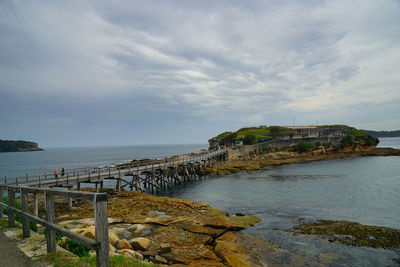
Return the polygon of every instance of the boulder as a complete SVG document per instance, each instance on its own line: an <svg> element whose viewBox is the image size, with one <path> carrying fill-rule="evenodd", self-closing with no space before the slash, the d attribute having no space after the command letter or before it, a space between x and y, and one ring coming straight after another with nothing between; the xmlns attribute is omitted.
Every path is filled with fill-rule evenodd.
<svg viewBox="0 0 400 267"><path fill-rule="evenodd" d="M154 259L154 263L159 264L168 264L168 260L165 258L161 256L157 255L156 255Z"/></svg>
<svg viewBox="0 0 400 267"><path fill-rule="evenodd" d="M168 253L171 252L171 248L172 248L171 244L167 243L161 243L159 246L158 251L159 249L160 254L164 253Z"/></svg>
<svg viewBox="0 0 400 267"><path fill-rule="evenodd" d="M129 257L140 260L141 261L143 261L143 255L140 253L130 249L120 249L122 250L118 250L117 253L121 254L121 255Z"/></svg>
<svg viewBox="0 0 400 267"><path fill-rule="evenodd" d="M123 240L117 240L115 244L115 247L118 249L132 249L132 247L130 243L125 239L121 239Z"/></svg>
<svg viewBox="0 0 400 267"><path fill-rule="evenodd" d="M109 243L114 246L115 246L116 243L119 239L118 235L114 232L109 231L108 233Z"/></svg>
<svg viewBox="0 0 400 267"><path fill-rule="evenodd" d="M109 245L109 254L111 255L115 253L116 252L116 248L110 244Z"/></svg>
<svg viewBox="0 0 400 267"><path fill-rule="evenodd" d="M131 239L129 242L133 249L138 250L146 250L150 247L151 243L150 239L142 237L138 237Z"/></svg>
<svg viewBox="0 0 400 267"><path fill-rule="evenodd" d="M76 233L84 236L88 238L95 239L95 227L93 226L89 226L89 227L77 230Z"/></svg>

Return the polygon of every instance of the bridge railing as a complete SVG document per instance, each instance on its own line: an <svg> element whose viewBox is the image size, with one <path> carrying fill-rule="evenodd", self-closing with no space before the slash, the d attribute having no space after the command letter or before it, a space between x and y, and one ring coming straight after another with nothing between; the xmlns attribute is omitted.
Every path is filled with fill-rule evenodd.
<svg viewBox="0 0 400 267"><path fill-rule="evenodd" d="M89 248L96 250L96 260L97 266L105 267L109 267L109 255L107 209L107 193L97 193L77 191L69 191L50 189L44 189L28 187L0 185L0 199L3 200L4 191L7 191L8 199L7 205L0 200L0 218L3 218L3 208L8 209L8 227L15 227L15 215L19 213L22 217L23 238L30 237L29 221L31 220L46 227L47 252L52 252L56 250L56 232L62 235L72 239ZM54 196L62 196L70 198L88 200L93 201L94 209L95 235L95 240L90 239L75 233L55 224ZM29 213L29 194L44 194L45 207L46 213L46 218L44 219ZM21 200L21 209L15 208L15 201L16 193L19 193Z"/></svg>
<svg viewBox="0 0 400 267"><path fill-rule="evenodd" d="M59 173L57 177L52 173L34 174L25 174L25 176L11 177L6 176L0 179L0 184L4 184L19 185L24 183L33 181L37 181L40 187L42 181L45 181L50 179L63 179L68 181L70 177L74 177L74 179L85 176L88 177L93 177L97 175L115 174L122 170L126 170L130 171L135 168L138 170L142 168L149 168L149 163L140 165L133 163L128 163L124 164L120 164L113 167L94 167L74 169L69 169L65 171L63 176ZM170 159L165 162L162 160L154 160L151 165L160 167L162 166L164 167L168 165L175 164L180 164L193 163L199 161L206 160L218 156L218 155L226 153L226 149L220 149L222 150L208 152L208 153L193 155L194 156L186 155L182 155L182 159Z"/></svg>

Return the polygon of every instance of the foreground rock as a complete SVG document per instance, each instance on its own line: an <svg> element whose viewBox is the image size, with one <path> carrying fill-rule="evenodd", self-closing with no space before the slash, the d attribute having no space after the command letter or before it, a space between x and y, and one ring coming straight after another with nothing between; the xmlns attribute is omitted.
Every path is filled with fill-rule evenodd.
<svg viewBox="0 0 400 267"><path fill-rule="evenodd" d="M393 229L384 227L364 225L356 222L346 221L340 221L322 220L317 222L300 225L294 228L296 233L316 235L320 236L332 242L336 242L347 245L390 249L399 250L400 248L400 230Z"/></svg>
<svg viewBox="0 0 400 267"><path fill-rule="evenodd" d="M213 208L206 204L180 199L164 197L159 197L147 194L129 191L118 192L109 192L109 231L110 253L115 253L160 264L165 264L169 265L178 264L190 266L264 266L260 264L250 264L251 250L245 248L239 252L235 251L240 246L236 239L234 246L229 245L236 232L254 225L261 220L255 216L247 215L229 217L224 211ZM92 204L82 201L71 214L59 210L58 215L65 219L68 214L70 218L80 217L80 219L73 219L59 222L59 224L87 237L94 239L93 214Z"/></svg>

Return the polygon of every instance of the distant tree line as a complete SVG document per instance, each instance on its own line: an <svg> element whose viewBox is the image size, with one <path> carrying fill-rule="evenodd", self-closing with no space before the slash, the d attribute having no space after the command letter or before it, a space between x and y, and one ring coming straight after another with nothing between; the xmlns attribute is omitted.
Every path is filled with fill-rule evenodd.
<svg viewBox="0 0 400 267"><path fill-rule="evenodd" d="M21 140L16 141L6 140L0 140L0 152L9 152L26 151L30 151L43 150L39 148L38 149L38 144L34 142L25 141Z"/></svg>
<svg viewBox="0 0 400 267"><path fill-rule="evenodd" d="M361 130L368 134L377 137L400 137L400 130L390 131L381 131L365 130Z"/></svg>

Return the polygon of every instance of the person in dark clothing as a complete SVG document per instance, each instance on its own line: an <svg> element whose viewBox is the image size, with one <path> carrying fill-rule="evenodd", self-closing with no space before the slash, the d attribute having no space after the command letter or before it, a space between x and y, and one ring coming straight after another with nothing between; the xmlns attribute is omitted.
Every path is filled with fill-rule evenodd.
<svg viewBox="0 0 400 267"><path fill-rule="evenodd" d="M64 168L62 168L61 172L61 176L64 176L65 172Z"/></svg>

